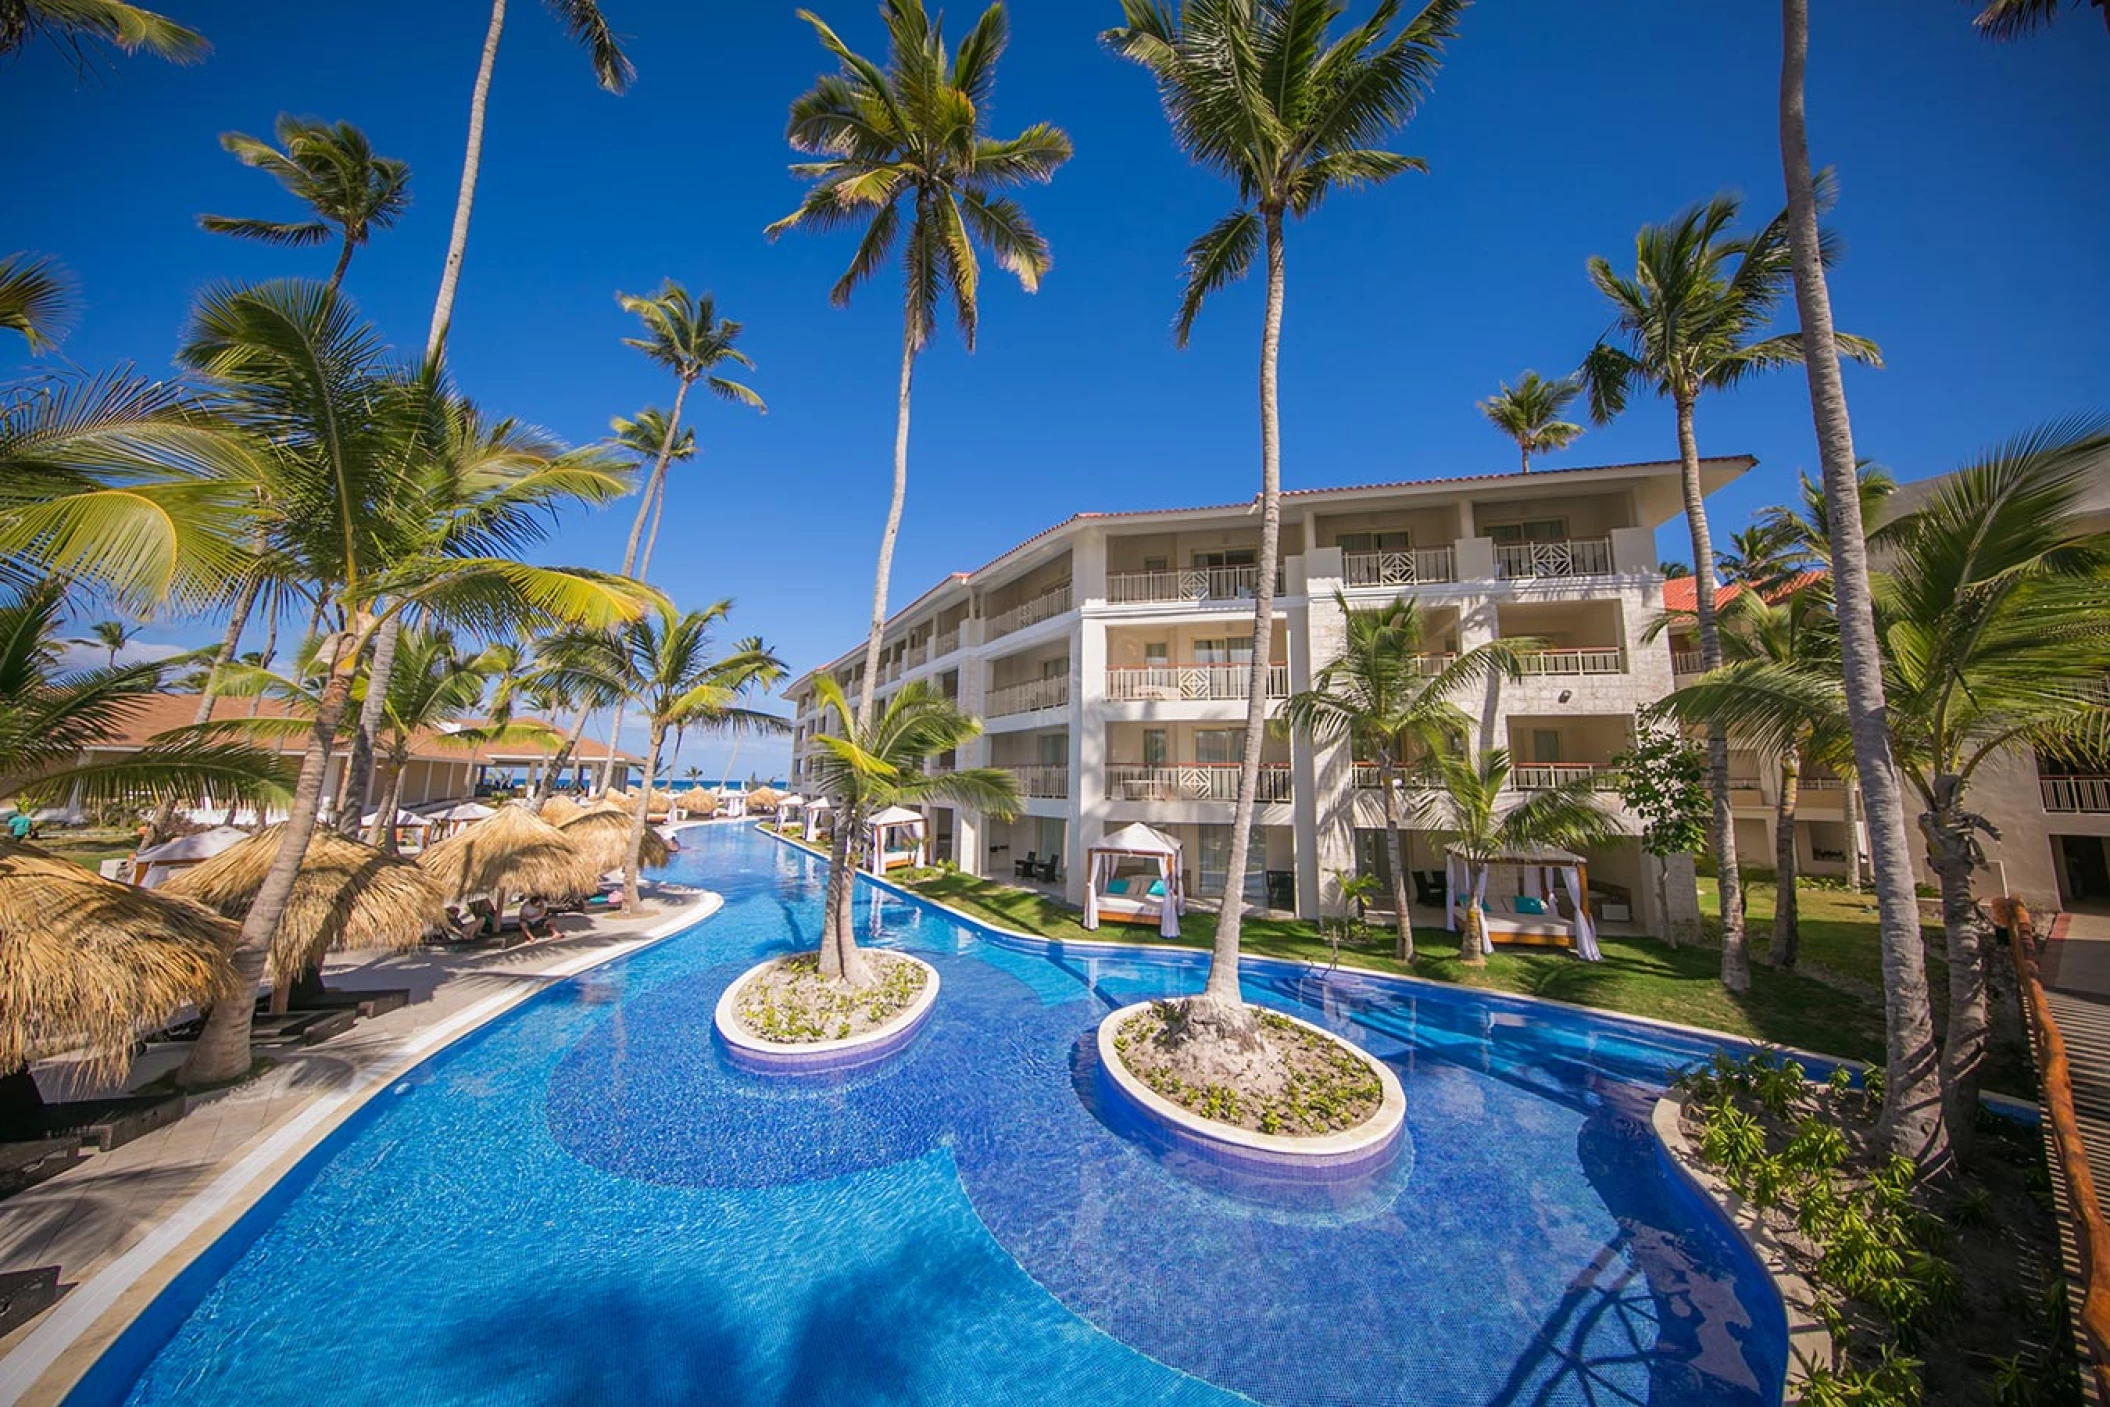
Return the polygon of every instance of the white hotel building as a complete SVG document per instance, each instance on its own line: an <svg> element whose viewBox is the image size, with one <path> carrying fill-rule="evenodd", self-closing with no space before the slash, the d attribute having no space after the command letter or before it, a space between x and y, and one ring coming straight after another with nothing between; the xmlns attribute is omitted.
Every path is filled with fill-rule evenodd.
<svg viewBox="0 0 2110 1407"><path fill-rule="evenodd" d="M1193 895L1222 895L1244 717L1259 529L1257 500L1215 507L1076 516L924 593L888 621L879 694L923 678L986 722L982 738L931 765L1010 768L1026 798L1023 815L1007 823L942 805L928 809L936 853L972 873L1012 881L1030 853L1040 885L1081 903L1084 849L1110 829L1141 820L1182 839ZM1655 532L1683 511L1676 463L1661 462L1285 492L1270 694L1276 700L1306 688L1343 639L1337 591L1354 607L1411 596L1424 610L1431 652L1461 651L1501 636L1539 640L1522 677L1458 703L1479 720L1478 746L1508 746L1519 789L1603 770L1631 739L1636 710L1672 689L1671 645L1643 637L1664 603ZM1312 917L1337 906L1339 874L1384 866L1380 796L1345 744L1314 748L1304 737L1270 737L1265 745L1246 894L1270 908ZM1661 913L1656 863L1626 838L1588 856L1593 902L1612 927L1656 931L1697 918L1689 858L1670 861L1670 914ZM810 674L797 681L792 787L808 791L807 742L820 725ZM827 665L854 700L862 683L862 641ZM1752 468L1751 457L1706 459L1702 479L1709 492ZM1408 868L1440 872L1443 860L1425 836L1414 837ZM1441 899L1420 918L1440 923ZM1634 831L1621 803L1606 803Z"/></svg>

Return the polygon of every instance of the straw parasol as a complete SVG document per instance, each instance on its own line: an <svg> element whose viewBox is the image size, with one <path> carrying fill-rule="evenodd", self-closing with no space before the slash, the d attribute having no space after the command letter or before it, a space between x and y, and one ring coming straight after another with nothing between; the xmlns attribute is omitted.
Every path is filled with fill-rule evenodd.
<svg viewBox="0 0 2110 1407"><path fill-rule="evenodd" d="M567 821L559 828L563 836L591 858L599 873L622 868L627 861L633 817L618 807L596 805ZM663 836L650 824L645 827L640 859L643 866L659 866L668 863L672 853Z"/></svg>
<svg viewBox="0 0 2110 1407"><path fill-rule="evenodd" d="M446 897L437 881L414 863L320 827L311 839L298 876L272 940L267 966L275 985L287 984L331 950L413 947L443 917ZM164 882L160 892L196 900L233 921L243 921L276 856L283 827L273 826Z"/></svg>
<svg viewBox="0 0 2110 1407"><path fill-rule="evenodd" d="M561 827L564 823L582 814L584 808L567 796L553 795L543 803L539 814L542 819L552 825Z"/></svg>
<svg viewBox="0 0 2110 1407"><path fill-rule="evenodd" d="M94 1074L115 1075L125 1069L137 1031L163 1024L186 1004L207 1004L233 987L227 956L239 938L237 927L195 902L112 882L30 845L0 843L0 1075L17 1071L42 1050L63 1044L81 1047Z"/></svg>
<svg viewBox="0 0 2110 1407"><path fill-rule="evenodd" d="M773 811L780 801L782 794L765 784L748 793L747 806L748 811Z"/></svg>
<svg viewBox="0 0 2110 1407"><path fill-rule="evenodd" d="M563 833L522 806L504 806L490 819L475 823L420 853L415 863L437 878L448 895L461 898L485 894L503 899L507 894L563 896L587 893L596 888L602 870Z"/></svg>

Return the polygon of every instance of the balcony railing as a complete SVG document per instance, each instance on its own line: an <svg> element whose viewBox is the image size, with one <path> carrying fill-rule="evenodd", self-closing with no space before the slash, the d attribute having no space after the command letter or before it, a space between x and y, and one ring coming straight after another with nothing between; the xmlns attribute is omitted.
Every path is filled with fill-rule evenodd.
<svg viewBox="0 0 2110 1407"><path fill-rule="evenodd" d="M1505 579L1558 578L1610 574L1613 569L1611 541L1608 537L1494 545L1497 576Z"/></svg>
<svg viewBox="0 0 2110 1407"><path fill-rule="evenodd" d="M1168 701L1240 701L1249 698L1250 666L1245 664L1195 665L1109 668L1106 677L1106 699L1113 702ZM1289 670L1287 665L1270 665L1267 672L1267 697L1284 698L1289 694Z"/></svg>
<svg viewBox="0 0 2110 1407"><path fill-rule="evenodd" d="M933 658L942 658L955 652L960 647L960 631L955 628L950 630L939 632L935 637L933 649Z"/></svg>
<svg viewBox="0 0 2110 1407"><path fill-rule="evenodd" d="M1697 650L1673 651L1672 658L1674 674L1679 676L1696 675L1705 672L1701 652Z"/></svg>
<svg viewBox="0 0 2110 1407"><path fill-rule="evenodd" d="M1109 603L1118 604L1251 599L1257 591L1258 567L1238 566L1109 574L1107 581ZM1275 590L1282 591L1282 578L1278 569Z"/></svg>
<svg viewBox="0 0 2110 1407"><path fill-rule="evenodd" d="M1353 786L1359 790L1381 791L1381 771L1377 763L1357 761L1353 765ZM1403 783L1407 790L1426 790L1431 785L1427 781L1410 777L1405 771L1395 768L1395 779Z"/></svg>
<svg viewBox="0 0 2110 1407"><path fill-rule="evenodd" d="M1071 607L1071 586L1065 583L1038 596L989 618L984 638L993 640L1066 612Z"/></svg>
<svg viewBox="0 0 2110 1407"><path fill-rule="evenodd" d="M1608 764L1586 763L1562 764L1522 764L1514 767L1508 781L1508 789L1518 791L1546 790L1569 784L1580 779L1587 779L1596 790L1610 790L1617 784L1618 772Z"/></svg>
<svg viewBox="0 0 2110 1407"><path fill-rule="evenodd" d="M1447 545L1416 549L1345 553L1343 557L1343 582L1348 587L1391 587L1433 582L1452 582L1456 580L1454 547Z"/></svg>
<svg viewBox="0 0 2110 1407"><path fill-rule="evenodd" d="M1117 801L1183 801L1236 802L1240 769L1239 763L1166 766L1111 765L1106 768L1107 799ZM1262 803L1288 802L1291 798L1291 770L1287 763L1261 764L1256 799Z"/></svg>
<svg viewBox="0 0 2110 1407"><path fill-rule="evenodd" d="M1032 680L991 690L985 698L983 712L986 717L999 717L1067 706L1070 700L1070 680L1067 673L1049 678Z"/></svg>
<svg viewBox="0 0 2110 1407"><path fill-rule="evenodd" d="M2044 810L2048 812L2065 813L2110 814L2110 776L2046 776L2040 778Z"/></svg>
<svg viewBox="0 0 2110 1407"><path fill-rule="evenodd" d="M1003 769L1011 773L1023 795L1030 798L1067 798L1069 794L1069 769L1066 764L1032 764L1007 766Z"/></svg>
<svg viewBox="0 0 2110 1407"><path fill-rule="evenodd" d="M1414 662L1417 672L1424 677L1433 678L1439 675L1456 661L1457 655L1452 652L1426 652L1414 656Z"/></svg>
<svg viewBox="0 0 2110 1407"><path fill-rule="evenodd" d="M904 664L906 668L914 668L926 664L930 657L927 644L917 644L909 647L906 651L904 657Z"/></svg>
<svg viewBox="0 0 2110 1407"><path fill-rule="evenodd" d="M1553 649L1529 651L1519 657L1520 671L1524 676L1572 676L1617 674L1625 672L1625 657L1621 649L1588 648L1584 649Z"/></svg>

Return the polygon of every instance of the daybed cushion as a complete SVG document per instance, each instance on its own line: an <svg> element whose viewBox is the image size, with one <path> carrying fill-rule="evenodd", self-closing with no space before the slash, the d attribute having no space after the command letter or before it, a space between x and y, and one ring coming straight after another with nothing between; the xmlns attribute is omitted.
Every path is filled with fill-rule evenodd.
<svg viewBox="0 0 2110 1407"><path fill-rule="evenodd" d="M1525 895L1516 897L1513 903L1514 911L1521 915L1544 915L1547 911L1543 900L1536 896Z"/></svg>
<svg viewBox="0 0 2110 1407"><path fill-rule="evenodd" d="M1147 891L1148 897L1162 898L1167 890L1164 879L1159 879L1151 882Z"/></svg>
<svg viewBox="0 0 2110 1407"><path fill-rule="evenodd" d="M1106 887L1106 893L1113 895L1125 895L1130 887L1127 879L1114 879L1109 881Z"/></svg>

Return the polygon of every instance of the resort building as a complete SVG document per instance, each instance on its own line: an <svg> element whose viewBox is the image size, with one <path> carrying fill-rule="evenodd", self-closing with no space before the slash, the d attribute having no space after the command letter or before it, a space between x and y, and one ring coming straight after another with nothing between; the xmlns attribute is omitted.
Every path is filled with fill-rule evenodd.
<svg viewBox="0 0 2110 1407"><path fill-rule="evenodd" d="M1080 902L1085 850L1109 831L1139 820L1182 840L1189 894L1220 898L1230 880L1226 870L1246 708L1259 529L1257 500L1206 508L1076 515L972 571L944 579L889 620L878 682L880 695L922 678L986 722L970 754L934 758L933 766L994 765L1012 770L1026 799L1024 815L1008 823L943 806L929 809L934 852L976 875L1032 881ZM1477 722L1476 747L1508 747L1520 791L1576 776L1603 776L1632 738L1636 711L1673 687L1670 643L1644 637L1664 606L1655 532L1683 512L1676 462L1649 463L1285 492L1276 621L1267 687L1272 701L1306 688L1344 640L1343 599L1353 609L1409 596L1425 613L1431 664L1498 637L1531 639L1523 678L1458 702ZM1267 908L1309 917L1337 910L1341 876L1387 868L1376 774L1343 744L1315 748L1302 736L1270 735L1265 748L1244 894ZM1627 837L1586 856L1593 909L1613 931L1660 931L1697 920L1690 857L1658 863ZM1441 922L1443 856L1427 835L1415 835L1408 858L1424 920ZM820 725L810 673L791 688L796 707L792 786L809 790L808 742ZM1704 460L1703 484L1710 493L1755 465L1742 456ZM862 684L862 643L825 665L855 699ZM1604 800L1631 838L1639 828L1609 790Z"/></svg>

